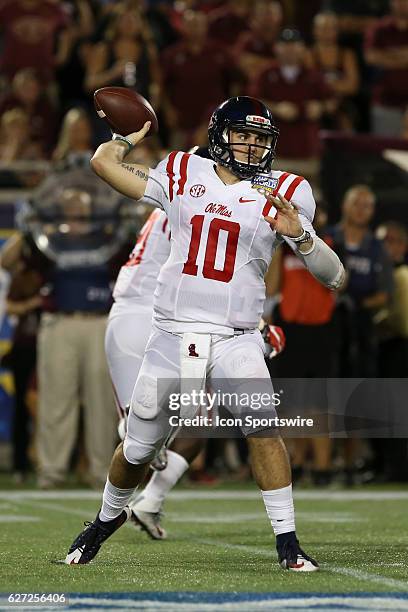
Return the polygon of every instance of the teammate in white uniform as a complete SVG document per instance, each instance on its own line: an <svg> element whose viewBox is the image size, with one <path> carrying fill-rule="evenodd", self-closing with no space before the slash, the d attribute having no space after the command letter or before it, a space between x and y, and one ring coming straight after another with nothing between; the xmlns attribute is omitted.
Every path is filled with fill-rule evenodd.
<svg viewBox="0 0 408 612"><path fill-rule="evenodd" d="M135 488L145 476L148 466L171 431L171 426L166 410L169 394L185 388L186 376L208 382L222 392L231 391L231 387L250 394L256 389L273 396L273 389L263 357L262 339L256 328L261 315L265 293L264 276L275 248L285 239L315 276L330 288L339 288L343 284L344 270L335 253L316 236L312 226L315 204L310 186L303 178L271 170L278 133L269 109L257 99L239 97L228 100L213 113L209 128L209 149L214 161L175 151L154 170L128 163L124 156L144 137L150 126L148 122L140 132L101 145L92 159L93 170L114 187L134 199L144 197L166 211L171 231L171 253L159 275L154 304L154 326L132 397L126 439L115 451L104 492L102 507L95 520L73 542L66 559L66 563L87 563L94 558L103 542L128 519L127 504ZM253 474L259 487L276 536L280 567L296 571L315 571L319 565L302 551L296 538L290 469L285 447L280 437L268 427L265 431L246 423L241 430L247 435ZM231 402L228 408L232 414L240 415L240 406ZM271 403L267 413L270 418L276 414Z"/></svg>
<svg viewBox="0 0 408 612"><path fill-rule="evenodd" d="M119 435L123 439L125 434L126 411L129 407L133 389L139 372L147 342L151 332L153 308L153 296L159 272L170 253L170 233L167 217L163 211L156 209L151 214L142 229L128 261L120 270L113 292L114 303L110 311L105 339L105 350L119 415ZM186 458L173 450L167 451L167 464L164 471L154 473L143 493L143 499L135 500L129 503L132 513L132 520L144 529L153 539L166 539L166 533L160 524L160 512L163 501L168 492L182 476L189 466L188 460L198 452L197 443L186 449Z"/></svg>
<svg viewBox="0 0 408 612"><path fill-rule="evenodd" d="M110 311L105 342L106 355L121 418L129 404L151 330L153 309L153 297L157 282L158 275L170 252L170 232L166 214L161 209L156 209L151 214L142 229L127 263L121 268L113 290L114 303Z"/></svg>

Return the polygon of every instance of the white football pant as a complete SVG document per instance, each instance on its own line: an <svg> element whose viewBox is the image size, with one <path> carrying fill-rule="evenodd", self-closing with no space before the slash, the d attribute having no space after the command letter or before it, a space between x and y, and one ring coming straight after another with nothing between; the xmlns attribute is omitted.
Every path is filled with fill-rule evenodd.
<svg viewBox="0 0 408 612"><path fill-rule="evenodd" d="M124 453L127 460L135 465L151 462L172 431L168 407L170 394L180 393L180 352L183 335L170 333L153 326L137 381L132 395L126 435L124 443ZM264 358L264 342L260 333L257 329L253 332L232 336L221 336L211 335L210 355L207 365L207 388L226 394L268 394L272 399L273 389L271 380ZM235 417L241 417L243 408L233 402L228 406L224 401L223 406ZM254 413L276 419L276 411L271 402L268 406ZM253 427L244 424L241 429L245 436L270 427ZM245 415L249 412L245 407Z"/></svg>
<svg viewBox="0 0 408 612"><path fill-rule="evenodd" d="M152 328L152 308L141 308L135 311L109 318L105 338L105 351L110 375L120 416L123 416L126 407L129 406L132 394L143 359L144 353Z"/></svg>

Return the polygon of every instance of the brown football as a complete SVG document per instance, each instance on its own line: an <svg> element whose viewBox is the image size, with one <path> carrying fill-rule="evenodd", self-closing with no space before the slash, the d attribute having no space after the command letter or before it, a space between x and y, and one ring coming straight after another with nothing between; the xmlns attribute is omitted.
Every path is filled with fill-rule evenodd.
<svg viewBox="0 0 408 612"><path fill-rule="evenodd" d="M146 99L135 91L131 89L123 87L104 87L94 91L94 103L98 116L106 121L110 127L114 132L124 136L140 130L146 121L151 121L151 125L148 135L152 135L158 131L158 121L154 109Z"/></svg>

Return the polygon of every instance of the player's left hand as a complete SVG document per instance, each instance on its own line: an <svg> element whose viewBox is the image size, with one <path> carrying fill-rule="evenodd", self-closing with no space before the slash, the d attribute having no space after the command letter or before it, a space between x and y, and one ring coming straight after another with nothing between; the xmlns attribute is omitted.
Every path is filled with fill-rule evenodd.
<svg viewBox="0 0 408 612"><path fill-rule="evenodd" d="M284 350L286 343L286 339L284 331L281 327L272 325L268 325L266 328L266 340L270 346L271 350L268 356L269 360L273 358L280 354Z"/></svg>
<svg viewBox="0 0 408 612"><path fill-rule="evenodd" d="M303 234L303 229L299 219L299 214L296 206L284 198L282 195L278 194L277 196L268 195L266 199L277 209L277 213L276 218L265 216L264 218L270 225L273 230L282 235L289 237L297 237Z"/></svg>
<svg viewBox="0 0 408 612"><path fill-rule="evenodd" d="M265 342L268 346L270 350L266 352L266 356L270 359L274 358L283 351L285 347L286 341L285 333L281 327L264 323L263 327L261 327L261 333L263 338Z"/></svg>

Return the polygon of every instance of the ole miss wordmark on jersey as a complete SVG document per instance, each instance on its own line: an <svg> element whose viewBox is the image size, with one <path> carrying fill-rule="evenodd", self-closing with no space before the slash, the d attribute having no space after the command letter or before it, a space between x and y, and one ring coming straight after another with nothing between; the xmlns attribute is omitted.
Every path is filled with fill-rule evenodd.
<svg viewBox="0 0 408 612"><path fill-rule="evenodd" d="M128 262L121 268L112 294L116 302L123 302L128 301L132 305L141 301L153 305L153 296L159 272L170 253L170 231L167 218L163 210L155 209L149 217L140 232L135 246L130 255Z"/></svg>
<svg viewBox="0 0 408 612"><path fill-rule="evenodd" d="M206 333L233 334L233 328L256 328L261 317L265 295L264 277L274 251L281 239L264 219L265 215L275 215L276 211L247 179L227 186L217 175L213 161L181 152L173 152L150 173L144 198L162 207L168 216L171 233L171 248L169 257L161 269L155 293L154 316L159 326L173 332L195 331ZM309 183L301 177L280 171L273 171L270 176L276 180L275 194L280 193L298 205L302 226L314 235L312 224L315 204Z"/></svg>

